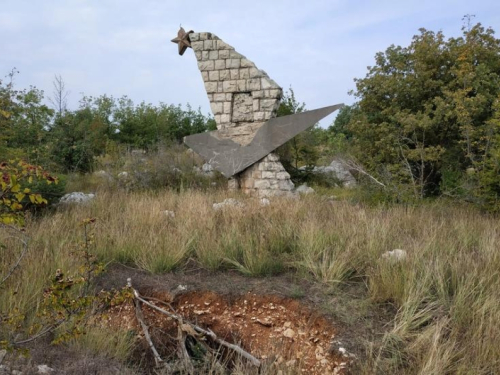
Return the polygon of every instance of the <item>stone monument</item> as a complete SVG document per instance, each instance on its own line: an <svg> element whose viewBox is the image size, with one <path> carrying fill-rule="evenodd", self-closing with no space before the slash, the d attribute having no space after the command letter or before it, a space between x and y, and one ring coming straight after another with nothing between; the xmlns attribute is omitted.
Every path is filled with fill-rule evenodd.
<svg viewBox="0 0 500 375"><path fill-rule="evenodd" d="M292 196L294 185L278 158L272 151L306 129L312 126L322 118L339 108L342 104L279 118L275 118L282 94L282 89L264 71L257 68L255 64L215 35L207 32L196 33L192 31L187 32L181 27L176 38L171 41L177 43L181 56L190 46L194 51L217 126L217 131L198 134L186 137L184 142L214 167L229 178L229 188L240 189L248 194L261 197L274 196Z"/></svg>

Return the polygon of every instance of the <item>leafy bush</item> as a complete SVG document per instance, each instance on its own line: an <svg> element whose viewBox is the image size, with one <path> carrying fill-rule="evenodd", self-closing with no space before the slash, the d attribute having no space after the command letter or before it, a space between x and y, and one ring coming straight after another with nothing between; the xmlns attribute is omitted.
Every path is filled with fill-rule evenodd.
<svg viewBox="0 0 500 375"><path fill-rule="evenodd" d="M24 224L24 219L23 212L29 207L38 207L47 205L48 201L40 193L33 189L36 184L40 186L44 184L47 185L58 183L58 179L52 176L42 168L38 166L31 165L19 160L18 161L4 162L0 163L0 171L1 175L0 186L0 223L7 224Z"/></svg>
<svg viewBox="0 0 500 375"><path fill-rule="evenodd" d="M383 181L385 185L395 187L390 191L395 195L412 196L416 199L438 195L450 188L456 192L459 185L467 184L467 180L475 183L472 190L484 206L491 208L497 207L500 190L498 180L499 161L498 154L498 140L500 136L500 87L497 83L500 78L500 40L495 37L492 28L485 29L481 24L470 26L470 17L465 17L469 24L464 26L462 37L445 39L443 33L421 29L408 47L390 46L386 51L377 53L374 66L370 67L365 78L357 79L355 95L360 99L354 111L346 112L347 130L355 156L371 174ZM476 171L475 178L469 178L465 172L471 168ZM459 181L450 172L461 174L465 178Z"/></svg>

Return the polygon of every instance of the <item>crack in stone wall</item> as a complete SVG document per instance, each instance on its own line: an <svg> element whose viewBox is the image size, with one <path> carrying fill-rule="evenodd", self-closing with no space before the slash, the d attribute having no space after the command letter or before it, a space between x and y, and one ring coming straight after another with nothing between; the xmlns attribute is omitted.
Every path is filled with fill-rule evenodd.
<svg viewBox="0 0 500 375"><path fill-rule="evenodd" d="M275 116L282 96L282 88L275 83L264 71L257 68L255 64L244 56L235 51L233 47L223 41L214 34L202 32L190 34L191 45L195 53L219 133L220 138L228 138L242 145L246 145L251 142L256 132L266 121ZM240 188L246 193L258 196L293 195L292 191L294 186L288 174L275 154L269 154L265 158L246 169L228 183L231 188Z"/></svg>

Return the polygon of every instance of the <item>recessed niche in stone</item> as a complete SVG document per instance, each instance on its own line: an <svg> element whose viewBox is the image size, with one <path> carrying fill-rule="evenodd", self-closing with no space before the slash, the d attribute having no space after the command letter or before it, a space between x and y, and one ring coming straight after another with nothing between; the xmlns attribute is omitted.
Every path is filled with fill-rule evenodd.
<svg viewBox="0 0 500 375"><path fill-rule="evenodd" d="M235 123L240 122L246 122L253 121L253 102L252 97L250 93L236 93L233 95L232 118L231 122Z"/></svg>

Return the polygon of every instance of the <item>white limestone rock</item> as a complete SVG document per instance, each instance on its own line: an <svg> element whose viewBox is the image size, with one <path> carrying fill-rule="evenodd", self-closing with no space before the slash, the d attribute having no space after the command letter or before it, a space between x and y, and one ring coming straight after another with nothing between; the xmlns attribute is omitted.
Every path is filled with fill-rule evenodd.
<svg viewBox="0 0 500 375"><path fill-rule="evenodd" d="M82 192L74 192L65 195L60 199L59 203L64 204L72 204L87 203L94 199L95 198L95 194L89 193L91 194L86 194Z"/></svg>
<svg viewBox="0 0 500 375"><path fill-rule="evenodd" d="M164 213L164 215L171 218L175 218L175 213L174 211L166 210L162 212Z"/></svg>
<svg viewBox="0 0 500 375"><path fill-rule="evenodd" d="M43 374L47 374L51 373L55 371L54 369L44 364L42 365L37 365L38 373Z"/></svg>
<svg viewBox="0 0 500 375"><path fill-rule="evenodd" d="M212 165L208 163L204 163L201 169L204 174L208 174L209 175L213 174L213 172L214 170Z"/></svg>
<svg viewBox="0 0 500 375"><path fill-rule="evenodd" d="M270 205L270 201L269 199L264 197L265 198L261 198L260 201L260 205L264 207L264 206L268 206Z"/></svg>
<svg viewBox="0 0 500 375"><path fill-rule="evenodd" d="M315 193L314 189L304 184L298 187L297 187L295 191L298 193L306 195Z"/></svg>
<svg viewBox="0 0 500 375"><path fill-rule="evenodd" d="M224 209L226 207L233 207L240 208L244 207L244 204L241 202L233 198L227 198L222 202L213 204L213 209L216 210Z"/></svg>
<svg viewBox="0 0 500 375"><path fill-rule="evenodd" d="M350 188L355 187L357 184L356 180L349 170L344 164L341 160L334 159L329 166L323 166L315 167L313 171L315 173L331 174L333 176L337 179L342 182L343 187Z"/></svg>
<svg viewBox="0 0 500 375"><path fill-rule="evenodd" d="M407 258L407 253L405 250L399 249L393 249L395 250L385 252L381 257L395 263L403 261Z"/></svg>

